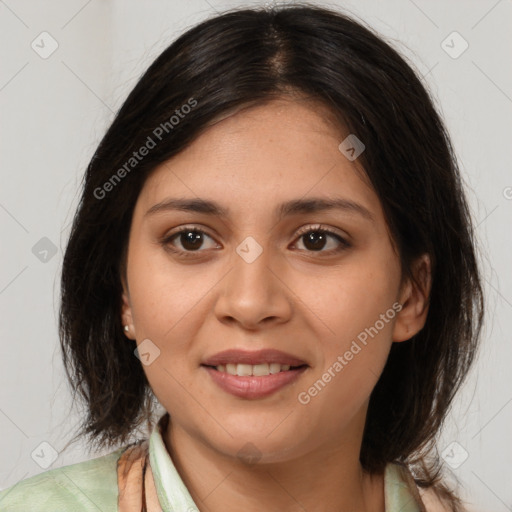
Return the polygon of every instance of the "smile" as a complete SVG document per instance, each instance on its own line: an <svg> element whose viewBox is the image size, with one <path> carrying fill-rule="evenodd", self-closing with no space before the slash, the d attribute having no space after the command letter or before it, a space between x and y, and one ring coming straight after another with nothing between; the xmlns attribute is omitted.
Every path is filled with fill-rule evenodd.
<svg viewBox="0 0 512 512"><path fill-rule="evenodd" d="M296 369L287 364L271 363L265 363L253 365L247 364L240 363L236 364L228 364L215 366L215 369L220 372L227 373L231 375L244 376L265 376L281 372L290 370L290 368Z"/></svg>

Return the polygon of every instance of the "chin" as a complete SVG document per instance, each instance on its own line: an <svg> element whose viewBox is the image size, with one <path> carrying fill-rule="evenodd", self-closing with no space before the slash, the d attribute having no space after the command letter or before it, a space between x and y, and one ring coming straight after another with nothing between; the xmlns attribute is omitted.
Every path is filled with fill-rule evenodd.
<svg viewBox="0 0 512 512"><path fill-rule="evenodd" d="M209 438L205 439L206 443L216 451L226 457L233 459L237 459L241 462L247 465L282 462L298 457L302 451L299 447L302 443L296 438L297 434L297 429L286 429L280 428L272 433L272 429L262 431L261 429L254 428L254 425L247 425L247 428L227 429L232 435L232 437L225 433L221 437L221 439Z"/></svg>

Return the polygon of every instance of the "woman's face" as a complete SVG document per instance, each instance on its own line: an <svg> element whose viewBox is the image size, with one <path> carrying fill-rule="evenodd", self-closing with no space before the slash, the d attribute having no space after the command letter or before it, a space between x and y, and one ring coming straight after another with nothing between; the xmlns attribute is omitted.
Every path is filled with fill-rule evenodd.
<svg viewBox="0 0 512 512"><path fill-rule="evenodd" d="M249 448L265 461L283 461L327 446L352 446L362 434L369 396L383 369L392 343L406 339L422 326L410 322L400 304L407 300L407 287L400 288L401 271L377 195L355 170L355 165L337 148L346 136L322 119L323 110L317 105L281 100L239 112L213 125L188 148L158 168L148 178L136 204L130 234L122 321L131 325L130 337L136 340L145 372L156 397L169 413L174 427L224 455L237 457ZM193 202L202 208L172 208L170 200ZM339 207L322 209L322 201L339 201ZM241 351L228 357L211 358L227 350ZM266 348L283 352L257 354ZM223 212L213 214L214 205ZM287 357L292 368L286 370Z"/></svg>

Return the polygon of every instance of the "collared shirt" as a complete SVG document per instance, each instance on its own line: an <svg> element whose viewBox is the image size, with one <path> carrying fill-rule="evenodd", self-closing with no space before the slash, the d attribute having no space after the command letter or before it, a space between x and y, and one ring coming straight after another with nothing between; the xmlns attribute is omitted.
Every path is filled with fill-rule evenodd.
<svg viewBox="0 0 512 512"><path fill-rule="evenodd" d="M0 512L108 512L119 511L119 495L118 462L128 447L126 446L103 456L87 461L49 470L21 481L0 493ZM173 462L166 448L162 434L169 417L166 412L159 420L145 444L150 467L156 493L155 498L163 512L196 512L200 510L192 498ZM402 465L390 463L385 467L384 480L385 506L386 512L421 512L425 510L410 472ZM139 489L123 489L123 493L138 495Z"/></svg>

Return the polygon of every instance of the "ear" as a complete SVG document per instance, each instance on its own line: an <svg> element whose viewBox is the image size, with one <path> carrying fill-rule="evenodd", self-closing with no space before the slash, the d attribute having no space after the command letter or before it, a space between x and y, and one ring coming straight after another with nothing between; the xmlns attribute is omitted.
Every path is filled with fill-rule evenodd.
<svg viewBox="0 0 512 512"><path fill-rule="evenodd" d="M425 324L429 307L429 300L431 288L431 261L428 254L424 254L413 263L412 272L415 279L408 278L403 284L400 291L399 303L403 306L397 315L392 338L393 342L398 342L405 341L411 338L421 330Z"/></svg>
<svg viewBox="0 0 512 512"><path fill-rule="evenodd" d="M135 341L136 337L135 325L133 319L130 297L127 285L124 278L122 280L123 293L122 294L122 304L121 308L122 314L122 325L130 327L128 331L122 330L126 337Z"/></svg>

